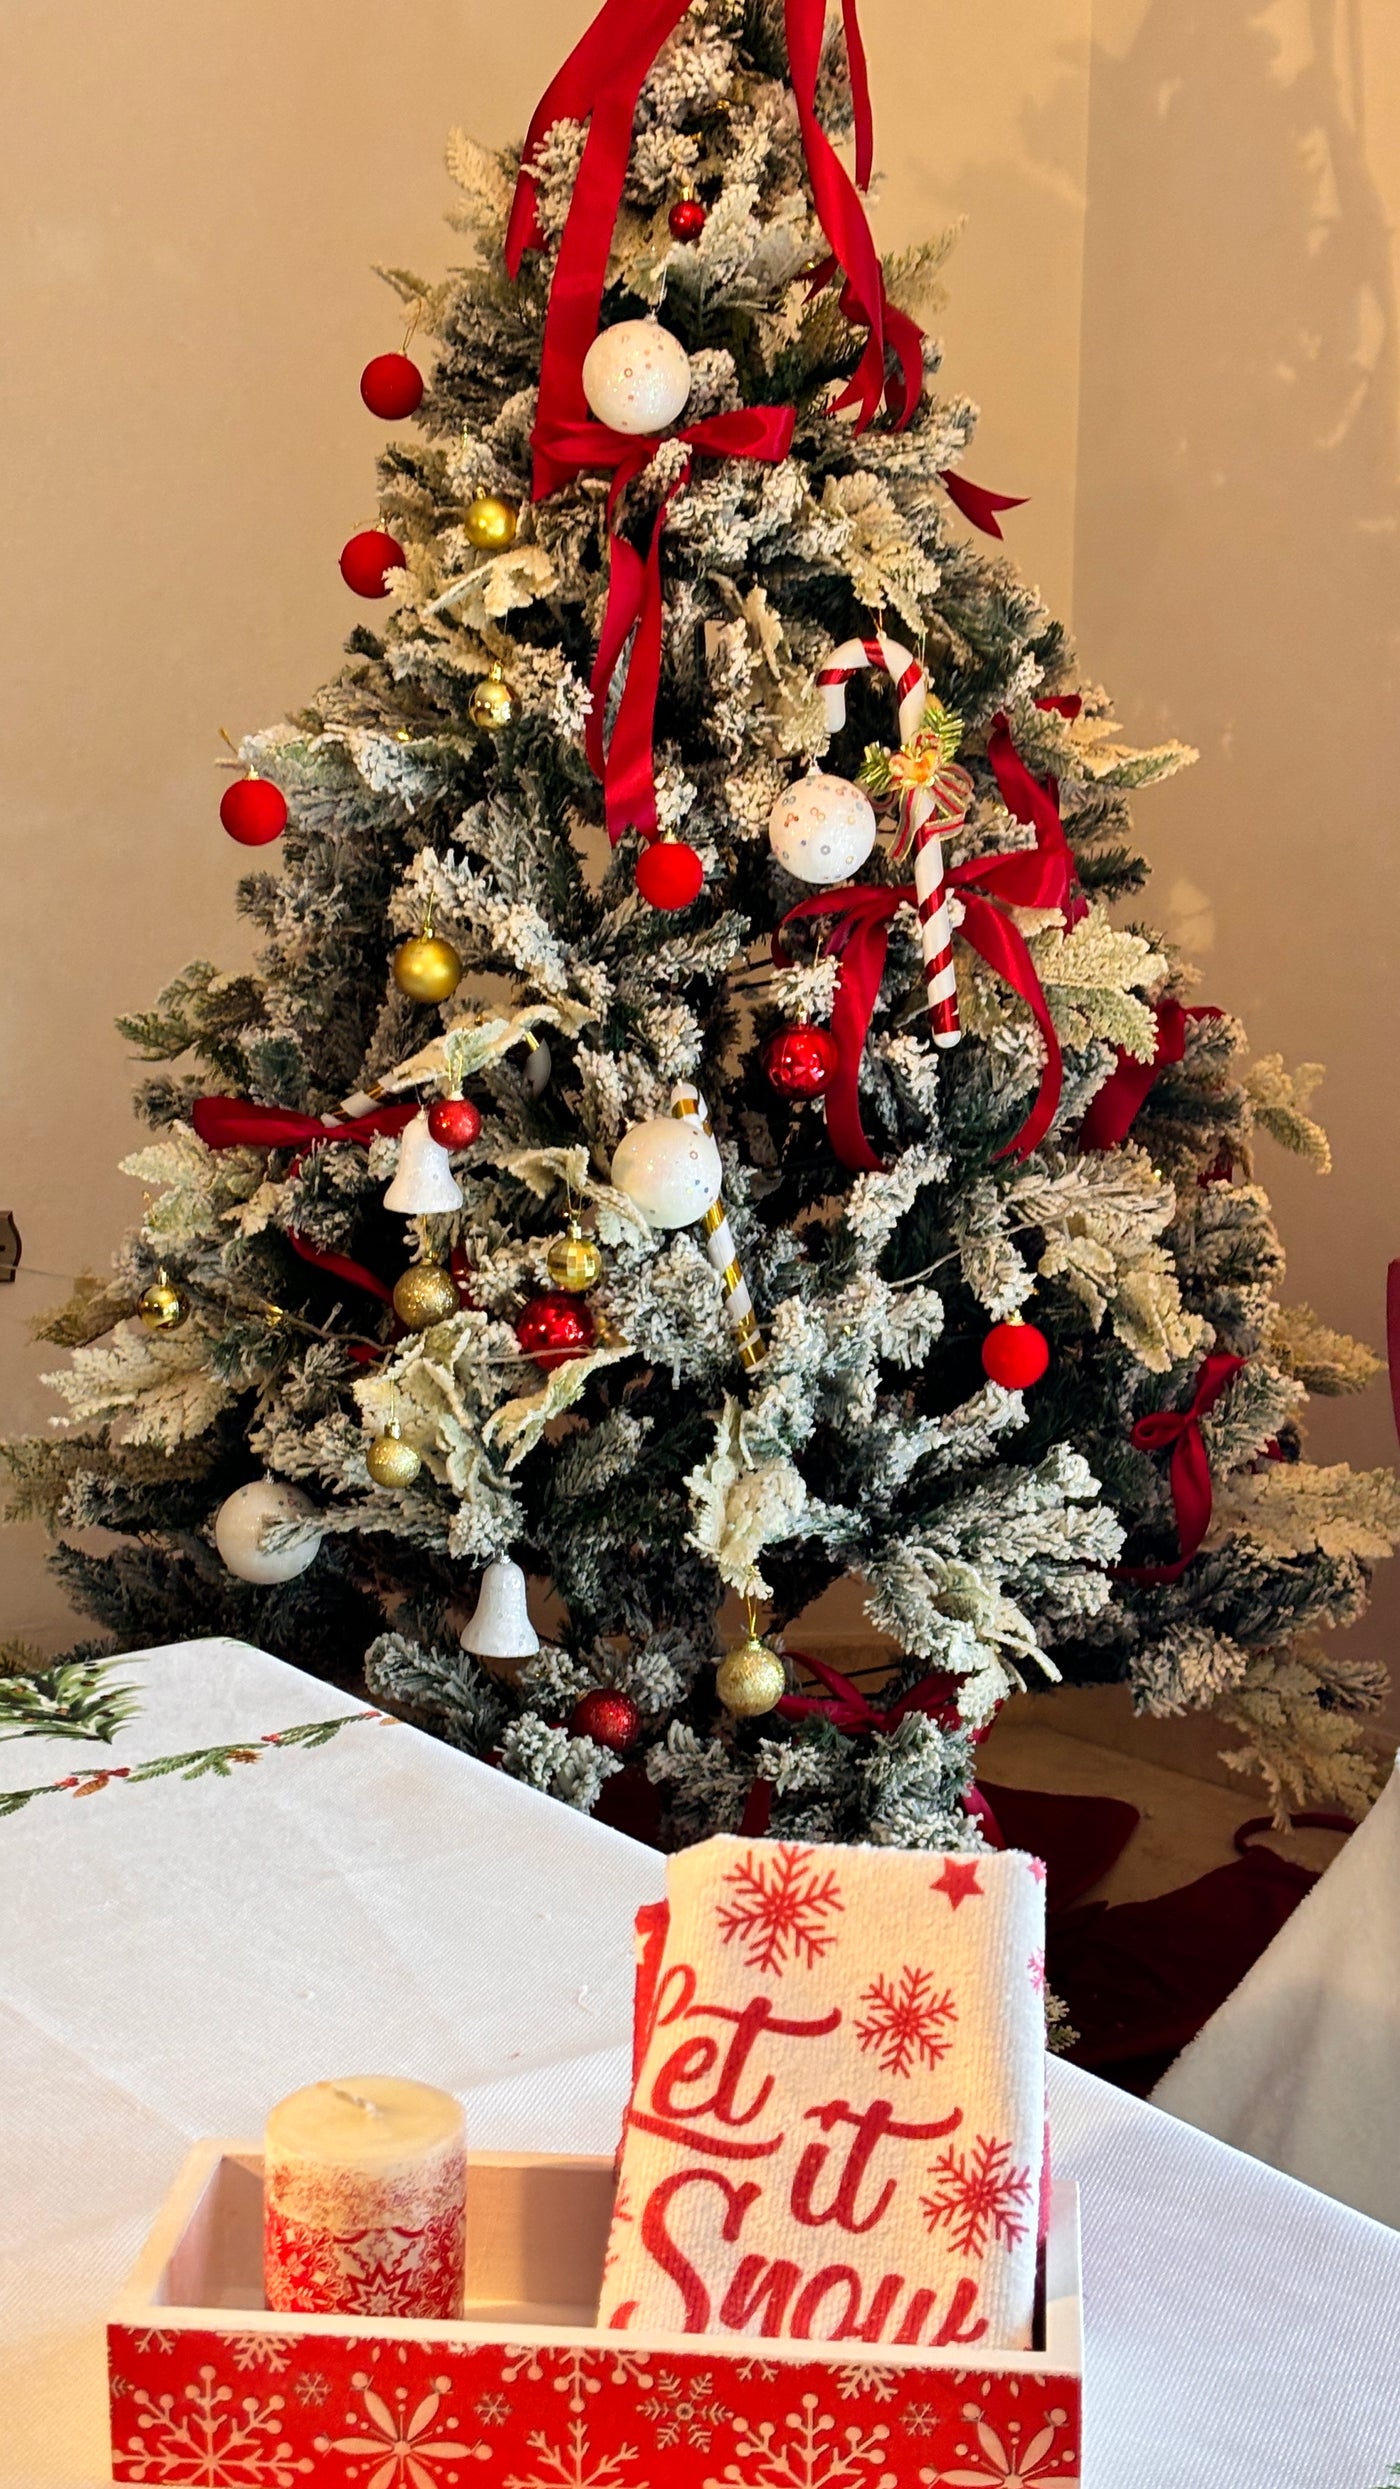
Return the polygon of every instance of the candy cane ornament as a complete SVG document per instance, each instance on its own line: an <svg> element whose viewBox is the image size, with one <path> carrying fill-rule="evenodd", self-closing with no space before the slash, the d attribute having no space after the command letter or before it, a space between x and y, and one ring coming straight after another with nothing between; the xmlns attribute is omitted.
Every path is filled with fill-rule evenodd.
<svg viewBox="0 0 1400 2489"><path fill-rule="evenodd" d="M881 670L891 678L897 696L900 749L892 754L872 747L859 774L859 783L877 793L898 793L901 821L893 852L896 862L911 851L932 1034L939 1047L954 1047L961 1037L953 952L954 914L947 889L942 834L962 825L975 793L971 777L954 762L962 725L930 692L925 668L904 645L880 632L867 639L853 639L837 647L817 677L832 734L846 724L846 684L861 670Z"/></svg>
<svg viewBox="0 0 1400 2489"><path fill-rule="evenodd" d="M764 1361L767 1351L738 1260L735 1242L720 1194L703 1215L707 1255L721 1280L726 1310L742 1365L751 1372ZM671 1113L675 1118L696 1117L707 1134L712 1130L705 1098L689 1083L680 1083L672 1091Z"/></svg>

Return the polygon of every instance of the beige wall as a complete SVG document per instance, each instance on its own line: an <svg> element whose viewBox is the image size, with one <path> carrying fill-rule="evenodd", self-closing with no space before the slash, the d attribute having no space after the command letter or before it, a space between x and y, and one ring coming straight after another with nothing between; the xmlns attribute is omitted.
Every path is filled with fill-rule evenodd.
<svg viewBox="0 0 1400 2489"><path fill-rule="evenodd" d="M12 511L7 643L0 681L7 717L1 1199L20 1217L31 1271L100 1267L135 1198L114 1163L130 1142L129 1069L110 1023L192 955L239 956L229 900L242 860L216 826L218 732L268 720L316 686L350 620L334 554L366 512L377 428L355 394L360 362L397 339L374 257L437 270L450 258L440 141L453 121L495 140L514 133L587 10L583 0L488 10L480 0L409 0L388 18L365 0L127 0L11 0L0 102L0 408ZM1206 753L1195 781L1143 805L1166 891L1196 950L1213 911L1209 991L1245 1009L1261 1044L1331 1059L1326 1105L1342 1163L1328 1187L1277 1170L1300 1291L1375 1334L1381 1263L1400 1240L1392 1167L1373 1136L1393 1110L1395 1049L1382 1027L1397 897L1385 781L1397 412L1386 249L1359 182L1356 134L1329 189L1303 126L1321 103L1284 85L1269 29L1302 58L1288 12L1231 0L864 0L885 183L880 228L891 243L969 215L953 265L947 376L987 406L972 474L1034 498L1013 523L1016 555L1062 610L1074 599L1089 664L1118 685L1130 723L1171 722ZM0 1293L0 1421L9 1428L48 1416L23 1318L62 1290L34 1277ZM1400 29L1382 41L1384 0L1363 0L1367 164L1378 180L1400 137ZM57 1647L66 1634L36 1547L0 1537L0 1628ZM1382 1398L1328 1415L1327 1448L1386 1457Z"/></svg>

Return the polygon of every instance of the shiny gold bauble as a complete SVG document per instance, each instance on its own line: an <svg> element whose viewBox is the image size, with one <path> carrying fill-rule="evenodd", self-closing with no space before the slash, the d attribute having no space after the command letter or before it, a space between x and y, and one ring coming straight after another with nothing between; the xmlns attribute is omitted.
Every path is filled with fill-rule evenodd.
<svg viewBox="0 0 1400 2489"><path fill-rule="evenodd" d="M494 552L508 548L514 540L517 529L517 505L502 496L488 493L476 496L466 510L463 523L466 536L475 549Z"/></svg>
<svg viewBox="0 0 1400 2489"><path fill-rule="evenodd" d="M718 1665L716 1684L719 1698L725 1709L736 1718L756 1717L772 1711L786 1690L786 1668L781 1658L752 1634L744 1643L727 1653Z"/></svg>
<svg viewBox="0 0 1400 2489"><path fill-rule="evenodd" d="M410 1267L401 1275L393 1290L393 1306L398 1317L409 1330L422 1331L460 1311L460 1299L456 1283L449 1272L436 1263L424 1263Z"/></svg>
<svg viewBox="0 0 1400 2489"><path fill-rule="evenodd" d="M480 730L495 733L512 724L518 711L515 697L499 665L494 665L489 673L478 681L468 702L468 713L471 723Z"/></svg>
<svg viewBox="0 0 1400 2489"><path fill-rule="evenodd" d="M451 996L462 976L462 961L452 945L440 937L421 934L405 940L394 953L392 965L393 978L400 991L415 1001L430 1003L445 1001Z"/></svg>
<svg viewBox="0 0 1400 2489"><path fill-rule="evenodd" d="M596 1242L583 1233L575 1221L567 1233L553 1241L546 1252L546 1268L551 1286L568 1294L582 1294L597 1284L603 1270L603 1256Z"/></svg>
<svg viewBox="0 0 1400 2489"><path fill-rule="evenodd" d="M173 1331L183 1325L190 1312L189 1301L180 1288L169 1281L163 1273L146 1288L138 1302L137 1311L143 1326L153 1332Z"/></svg>
<svg viewBox="0 0 1400 2489"><path fill-rule="evenodd" d="M421 1469L421 1457L413 1446L403 1441L396 1425L392 1425L367 1448L366 1466L371 1479L378 1485L386 1487L404 1487L412 1483Z"/></svg>

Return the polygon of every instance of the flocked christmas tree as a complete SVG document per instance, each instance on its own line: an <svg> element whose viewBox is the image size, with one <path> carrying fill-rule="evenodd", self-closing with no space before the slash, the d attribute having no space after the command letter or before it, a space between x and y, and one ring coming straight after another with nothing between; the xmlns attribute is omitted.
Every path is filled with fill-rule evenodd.
<svg viewBox="0 0 1400 2489"><path fill-rule="evenodd" d="M1359 1387L1374 1361L1276 1293L1284 1264L1252 1158L1259 1131L1326 1165L1303 1074L1248 1059L1237 1022L1184 1007L1192 971L1125 907L1145 883L1128 798L1192 756L1125 748L1059 625L991 543L999 503L960 474L974 409L937 391L937 353L914 324L937 305L941 244L880 266L834 136L869 170L863 67L814 0L709 0L646 10L612 0L540 109L520 168L459 136L449 151L474 260L439 286L389 275L436 354L422 402L412 362L380 357L363 382L374 409L415 423L381 458L381 519L341 559L367 605L343 670L306 711L249 741L222 810L233 835L282 848L239 894L262 939L255 976L193 965L124 1030L146 1058L145 1224L47 1329L71 1353L55 1439L9 1446L17 1511L120 1534L113 1553L58 1547L58 1576L119 1649L224 1630L345 1678L524 1780L588 1809L625 1763L659 1795L668 1840L769 1818L774 1831L934 1846L965 1841L971 1737L1019 1685L1124 1679L1154 1713L1214 1704L1279 1793L1365 1796L1359 1722L1382 1683L1326 1630L1353 1620L1398 1519L1393 1481L1305 1463L1298 1428L1307 1393ZM871 1697L835 1702L752 1646L716 1672L725 1599L748 1601L765 1644L846 1575L894 1654ZM553 1588L548 1641L535 1652L516 1566Z"/></svg>

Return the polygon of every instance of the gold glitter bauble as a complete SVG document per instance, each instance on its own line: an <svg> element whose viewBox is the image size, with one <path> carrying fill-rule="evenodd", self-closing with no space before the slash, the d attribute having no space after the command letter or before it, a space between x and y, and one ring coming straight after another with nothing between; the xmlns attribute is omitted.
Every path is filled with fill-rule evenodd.
<svg viewBox="0 0 1400 2489"><path fill-rule="evenodd" d="M463 525L468 540L477 549L489 552L504 550L512 544L517 530L517 505L502 496L487 493L476 496L466 510Z"/></svg>
<svg viewBox="0 0 1400 2489"><path fill-rule="evenodd" d="M162 1274L145 1289L138 1302L137 1311L143 1326L153 1332L174 1331L187 1320L190 1309L188 1300L182 1291Z"/></svg>
<svg viewBox="0 0 1400 2489"><path fill-rule="evenodd" d="M393 978L400 991L415 1001L431 1003L442 1002L451 996L462 976L462 961L452 945L440 937L421 934L403 942L394 953L392 964Z"/></svg>
<svg viewBox="0 0 1400 2489"><path fill-rule="evenodd" d="M481 731L498 732L511 724L518 712L515 697L498 664L475 685L468 704L468 713L471 723Z"/></svg>
<svg viewBox="0 0 1400 2489"><path fill-rule="evenodd" d="M573 1223L568 1233L554 1240L549 1247L546 1257L546 1268L551 1286L568 1294L582 1294L597 1284L603 1270L603 1256L595 1241Z"/></svg>
<svg viewBox="0 0 1400 2489"><path fill-rule="evenodd" d="M786 1670L783 1660L754 1635L743 1644L727 1653L718 1665L716 1684L720 1701L730 1714L739 1718L758 1717L773 1710L786 1689Z"/></svg>
<svg viewBox="0 0 1400 2489"><path fill-rule="evenodd" d="M421 1469L421 1457L413 1446L403 1441L396 1426L392 1425L369 1446L366 1453L366 1467L371 1478L376 1484L386 1487L403 1487L412 1483Z"/></svg>
<svg viewBox="0 0 1400 2489"><path fill-rule="evenodd" d="M393 1307L399 1318L410 1331L422 1331L460 1311L460 1300L456 1283L448 1271L433 1262L411 1266L400 1277L393 1290Z"/></svg>

